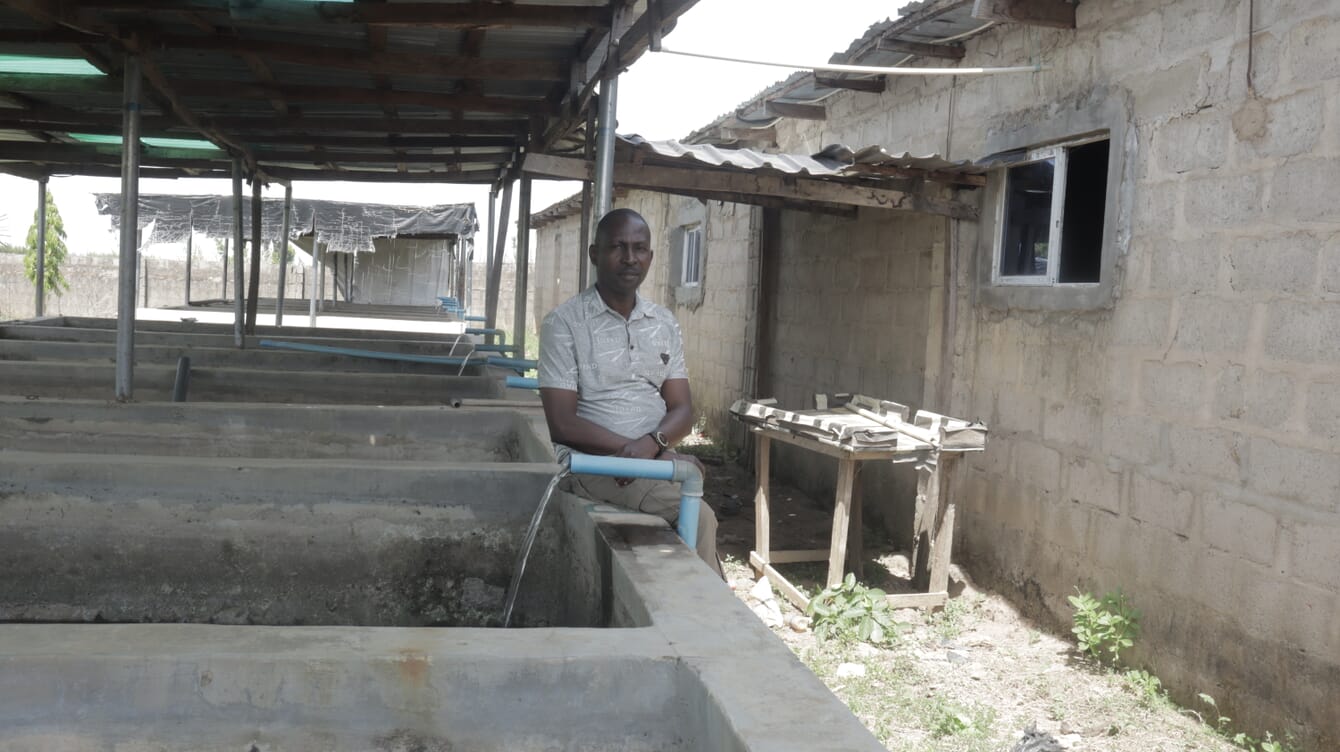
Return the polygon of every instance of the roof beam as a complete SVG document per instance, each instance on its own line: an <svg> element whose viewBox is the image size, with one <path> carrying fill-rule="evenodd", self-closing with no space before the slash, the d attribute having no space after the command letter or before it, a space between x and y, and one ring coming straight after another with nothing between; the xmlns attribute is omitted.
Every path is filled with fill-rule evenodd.
<svg viewBox="0 0 1340 752"><path fill-rule="evenodd" d="M935 44L906 41L888 38L879 40L878 49L884 51L951 60L962 60L965 53L962 44Z"/></svg>
<svg viewBox="0 0 1340 752"><path fill-rule="evenodd" d="M166 77L149 55L140 55L140 67L146 82L168 102L174 114L182 123L196 131L218 146L242 158L251 173L255 173L258 168L255 157L249 149L233 140L218 130L201 122L193 112L184 105L174 85L168 82Z"/></svg>
<svg viewBox="0 0 1340 752"><path fill-rule="evenodd" d="M962 202L927 197L923 195L831 180L788 174L783 176L750 171L679 168L621 162L615 166L614 179L616 185L690 195L712 192L736 194L742 197L773 197L798 202L812 202L921 212L963 219L977 219L977 207ZM526 156L523 170L535 176L569 180L591 180L593 173L593 163L580 159L532 153Z"/></svg>
<svg viewBox="0 0 1340 752"><path fill-rule="evenodd" d="M419 106L437 109L503 114L551 114L557 109L550 103L543 100L468 95L404 90L382 91L374 89L360 89L337 86L305 86L289 85L273 86L241 82L194 80L173 81L180 90L192 92L186 96L205 96L213 98L266 99L278 95L289 101L369 105Z"/></svg>
<svg viewBox="0 0 1340 752"><path fill-rule="evenodd" d="M262 24L335 23L442 28L510 28L515 27L571 29L604 28L609 22L607 10L602 6L532 5L476 1L457 3L423 2L373 3L298 2L291 0L272 0L262 3L238 3L227 0L79 0L82 8L127 12L189 11L225 14L236 20Z"/></svg>
<svg viewBox="0 0 1340 752"><path fill-rule="evenodd" d="M795 119L816 120L821 121L826 119L826 108L822 105L788 102L776 100L770 100L764 104L769 117L786 117Z"/></svg>
<svg viewBox="0 0 1340 752"><path fill-rule="evenodd" d="M882 76L874 78L850 78L820 75L816 74L815 81L820 86L878 94L886 91L886 77Z"/></svg>
<svg viewBox="0 0 1340 752"><path fill-rule="evenodd" d="M270 140L274 143L303 143L309 137L317 144L328 138L333 144L347 138L352 145L381 144L411 148L416 145L415 140L399 134L421 134L427 139L417 143L422 146L498 146L519 141L525 135L525 121L509 120L462 122L430 118L419 119L371 118L295 118L222 117L207 120L212 126L225 128L243 140ZM32 129L55 131L120 134L121 117L114 113L76 113L60 108L37 106L30 109L0 109L0 128L21 130ZM170 137L182 137L186 135L177 121L161 116L146 116L142 133ZM21 102L26 100L20 96L0 95L0 98Z"/></svg>
<svg viewBox="0 0 1340 752"><path fill-rule="evenodd" d="M930 171L882 165L868 165L857 163L847 168L848 173L857 173L875 176L914 179L922 179L936 182L975 187L982 187L986 185L987 180L985 175L969 173L960 173L948 171Z"/></svg>
<svg viewBox="0 0 1340 752"><path fill-rule="evenodd" d="M273 61L327 68L362 71L376 74L525 81L562 81L568 78L561 64L551 60L497 59L482 59L477 56L447 56L416 52L389 51L374 44L371 50L275 42L224 36L188 35L155 35L147 38L147 43L157 49L205 50L235 53L252 53ZM385 30L374 27L368 31L370 36L385 35ZM482 33L481 29L466 33Z"/></svg>
<svg viewBox="0 0 1340 752"><path fill-rule="evenodd" d="M1076 28L1075 5L1067 0L975 0L972 15L978 19L1057 28L1070 29Z"/></svg>

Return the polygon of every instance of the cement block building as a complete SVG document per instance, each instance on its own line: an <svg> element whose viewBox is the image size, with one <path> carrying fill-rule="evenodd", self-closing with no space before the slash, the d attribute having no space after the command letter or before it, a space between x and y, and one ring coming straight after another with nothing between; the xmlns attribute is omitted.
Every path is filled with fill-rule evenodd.
<svg viewBox="0 0 1340 752"><path fill-rule="evenodd" d="M1182 702L1209 690L1232 717L1258 728L1299 729L1326 749L1340 738L1340 421L1340 65L1340 7L1326 2L1255 4L1239 0L1064 2L1074 18L979 20L966 2L931 2L872 29L836 62L875 65L1038 68L1023 74L876 77L804 72L782 82L676 145L685 150L751 146L756 154L812 155L835 143L938 156L941 163L976 165L980 179L909 172L908 192L977 207L977 218L747 196L725 201L681 183L638 186L635 170L614 174L627 190L616 204L640 210L652 227L658 258L643 291L672 308L683 328L694 393L708 433L743 449L748 437L729 419L728 406L742 396L778 398L783 405L806 407L819 392L858 391L990 424L993 444L954 478L960 515L956 552L973 574L1049 621L1069 622L1068 594L1121 588L1144 613L1144 633L1131 660L1157 673ZM575 291L581 260L576 203L538 212L534 320ZM890 470L866 488L895 538L903 534L910 481ZM832 490L832 467L794 452L772 466L802 488ZM689 167L706 184L717 171L699 163Z"/></svg>

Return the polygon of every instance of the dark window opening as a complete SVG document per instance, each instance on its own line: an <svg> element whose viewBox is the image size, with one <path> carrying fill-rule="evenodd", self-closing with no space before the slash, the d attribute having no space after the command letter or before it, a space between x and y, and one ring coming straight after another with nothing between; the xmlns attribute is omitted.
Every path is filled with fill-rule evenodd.
<svg viewBox="0 0 1340 752"><path fill-rule="evenodd" d="M1006 220L1001 255L1000 276L1043 276L1047 274L1050 238L1049 234L1054 176L1054 163L1052 159L1009 168L1007 173Z"/></svg>
<svg viewBox="0 0 1340 752"><path fill-rule="evenodd" d="M1100 282L1102 241L1104 226L1109 154L1109 141L1103 140L1068 149L1064 211L1058 281L1062 283L1096 283Z"/></svg>

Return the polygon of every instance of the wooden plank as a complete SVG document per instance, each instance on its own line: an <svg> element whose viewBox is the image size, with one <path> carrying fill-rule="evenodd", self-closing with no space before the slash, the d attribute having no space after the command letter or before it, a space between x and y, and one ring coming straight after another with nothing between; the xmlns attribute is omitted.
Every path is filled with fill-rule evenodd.
<svg viewBox="0 0 1340 752"><path fill-rule="evenodd" d="M182 35L161 34L146 37L146 43L158 49L205 50L251 55L271 61L341 70L365 71L371 74L520 81L565 81L568 77L567 67L558 60L544 59L480 58L476 56L435 55L428 52L371 51L360 49L311 45L219 35ZM471 29L475 33L483 33L483 29Z"/></svg>
<svg viewBox="0 0 1340 752"><path fill-rule="evenodd" d="M1072 29L1076 28L1075 5L1067 0L975 0L972 13L973 17L984 20L1057 28Z"/></svg>
<svg viewBox="0 0 1340 752"><path fill-rule="evenodd" d="M767 435L757 437L756 446L756 464L755 468L756 480L755 505L755 549L761 556L764 562L770 561L770 501L769 497L770 483L770 441Z"/></svg>
<svg viewBox="0 0 1340 752"><path fill-rule="evenodd" d="M289 102L372 105L415 106L439 109L502 114L545 115L556 113L556 106L546 100L511 97L480 96L408 90L402 87L391 91L343 86L292 85L271 86L259 83L244 83L195 80L174 80L172 84L173 88L191 92L190 96L214 99L269 99L278 96Z"/></svg>
<svg viewBox="0 0 1340 752"><path fill-rule="evenodd" d="M850 78L820 75L816 74L815 81L817 85L832 88L880 94L886 90L886 78L882 76L874 78Z"/></svg>
<svg viewBox="0 0 1340 752"><path fill-rule="evenodd" d="M954 60L961 60L964 56L964 47L960 44L931 44L884 38L879 41L878 50L915 55L921 57L927 57Z"/></svg>
<svg viewBox="0 0 1340 752"><path fill-rule="evenodd" d="M617 185L669 192L682 190L694 195L709 191L724 191L744 195L772 196L796 200L921 212L974 220L979 212L976 207L958 201L933 199L921 195L837 181L793 175L780 176L749 171L735 171L638 165L621 162L616 165L614 179ZM593 165L581 159L531 153L526 156L523 170L534 175L569 180L592 180Z"/></svg>
<svg viewBox="0 0 1340 752"><path fill-rule="evenodd" d="M844 570L849 526L853 479L855 470L855 461L845 458L839 461L838 474L827 581L827 587L834 587L842 582Z"/></svg>
<svg viewBox="0 0 1340 752"><path fill-rule="evenodd" d="M906 608L932 608L944 606L948 599L948 592L939 592L894 594L886 596L886 601L891 608L899 609Z"/></svg>
<svg viewBox="0 0 1340 752"><path fill-rule="evenodd" d="M802 611L808 608L809 600L779 572L771 565L759 558L757 552L751 551L750 556L750 563L753 568L767 577L772 584L795 606Z"/></svg>
<svg viewBox="0 0 1340 752"><path fill-rule="evenodd" d="M777 100L770 100L765 103L765 109L769 117L784 117L788 118L821 121L826 120L826 109L824 105L820 105L805 103L786 102Z"/></svg>
<svg viewBox="0 0 1340 752"><path fill-rule="evenodd" d="M827 561L830 554L829 549L804 549L796 550L771 551L769 558L770 563L777 564L784 564L804 562Z"/></svg>
<svg viewBox="0 0 1340 752"><path fill-rule="evenodd" d="M952 459L942 455L937 465L936 472L938 479L936 490L940 497L937 506L941 513L934 522L931 553L929 564L929 590L938 592L947 590L953 540L953 531L955 519L955 508L950 491L950 470Z"/></svg>

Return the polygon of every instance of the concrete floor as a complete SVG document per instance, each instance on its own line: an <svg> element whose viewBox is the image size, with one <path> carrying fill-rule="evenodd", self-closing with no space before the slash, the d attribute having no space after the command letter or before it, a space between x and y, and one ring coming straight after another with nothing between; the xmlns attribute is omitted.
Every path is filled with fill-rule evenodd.
<svg viewBox="0 0 1340 752"><path fill-rule="evenodd" d="M130 405L110 402L111 378L92 323L56 321L45 327L0 325L0 351L24 356L0 363L0 550L0 750L59 749L98 750L877 750L881 747L857 721L659 520L559 493L540 536L517 607L521 629L494 629L523 530L555 466L534 395L500 388L492 372L463 378L493 385L461 406L404 406L445 376L289 362L279 366L257 351L230 352L228 369L244 374L219 401L163 402L160 389L144 389ZM172 357L173 348L228 349L193 338L227 335L198 324L188 330L144 330L163 337L140 355L147 361ZM58 398L23 390L48 387L41 377L62 382ZM297 404L285 382L302 385L305 404ZM214 394L193 384L192 399Z"/></svg>

